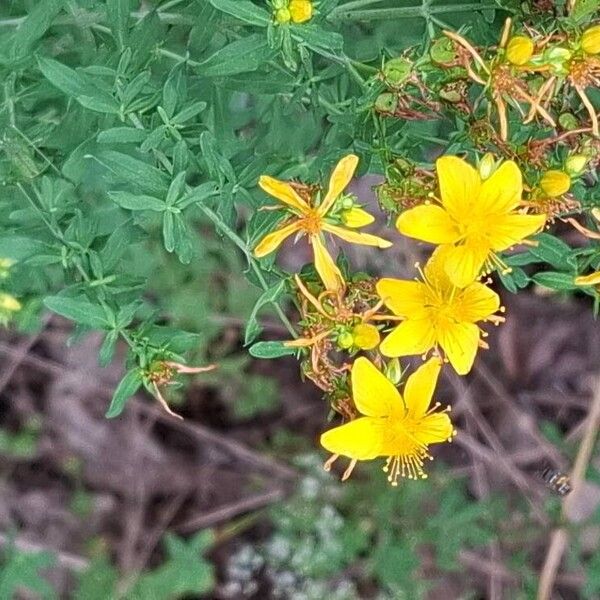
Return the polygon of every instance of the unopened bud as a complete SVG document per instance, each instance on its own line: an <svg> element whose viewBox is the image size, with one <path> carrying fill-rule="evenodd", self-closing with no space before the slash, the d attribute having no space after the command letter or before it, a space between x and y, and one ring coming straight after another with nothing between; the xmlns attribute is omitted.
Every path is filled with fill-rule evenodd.
<svg viewBox="0 0 600 600"><path fill-rule="evenodd" d="M582 36L581 41L581 46L584 51L588 54L596 54L600 53L600 25L596 25L585 30Z"/></svg>
<svg viewBox="0 0 600 600"><path fill-rule="evenodd" d="M545 194L550 197L557 197L563 195L570 189L571 183L571 178L567 173L557 170L548 170L542 177L540 183L540 187Z"/></svg>
<svg viewBox="0 0 600 600"><path fill-rule="evenodd" d="M395 386L399 384L402 376L402 370L400 362L398 358L394 358L388 362L385 369L385 374L388 380L392 382Z"/></svg>
<svg viewBox="0 0 600 600"><path fill-rule="evenodd" d="M518 66L526 64L532 57L534 50L534 43L528 36L513 36L509 41L506 50L506 57L509 62Z"/></svg>
<svg viewBox="0 0 600 600"><path fill-rule="evenodd" d="M378 329L373 325L366 323L359 323L354 328L352 332L355 346L363 350L370 350L378 346L380 342L380 335Z"/></svg>
<svg viewBox="0 0 600 600"><path fill-rule="evenodd" d="M398 103L397 95L389 92L385 92L380 94L375 101L375 109L380 112L388 113L392 113L396 110Z"/></svg>
<svg viewBox="0 0 600 600"><path fill-rule="evenodd" d="M275 21L280 24L290 23L292 17L289 8L281 8L275 11Z"/></svg>
<svg viewBox="0 0 600 600"><path fill-rule="evenodd" d="M408 60L401 57L400 57L389 60L384 66L383 71L386 81L392 85L397 86L405 82L410 75L412 68L412 63Z"/></svg>
<svg viewBox="0 0 600 600"><path fill-rule="evenodd" d="M577 119L573 114L569 113L563 113L559 115L558 121L561 127L566 130L569 131L579 128L579 123Z"/></svg>
<svg viewBox="0 0 600 600"><path fill-rule="evenodd" d="M496 161L494 155L490 153L486 153L482 158L479 164L479 173L482 180L486 180L493 174L496 169Z"/></svg>
<svg viewBox="0 0 600 600"><path fill-rule="evenodd" d="M12 295L5 293L0 293L0 311L17 312L21 309L21 305L19 301L15 299Z"/></svg>
<svg viewBox="0 0 600 600"><path fill-rule="evenodd" d="M568 175L572 176L577 176L584 172L586 168L588 161L588 157L582 154L576 154L569 156L565 162L565 170Z"/></svg>
<svg viewBox="0 0 600 600"><path fill-rule="evenodd" d="M337 345L342 349L346 350L350 348L354 345L354 336L348 331L344 331L338 336L337 341Z"/></svg>
<svg viewBox="0 0 600 600"><path fill-rule="evenodd" d="M313 6L311 0L291 0L289 4L289 11L291 16L291 20L295 23L303 23L310 20L313 14Z"/></svg>

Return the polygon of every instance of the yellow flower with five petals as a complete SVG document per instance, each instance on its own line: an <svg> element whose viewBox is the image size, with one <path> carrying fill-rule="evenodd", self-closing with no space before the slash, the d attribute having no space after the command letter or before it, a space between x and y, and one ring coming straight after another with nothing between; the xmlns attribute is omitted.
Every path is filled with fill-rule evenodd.
<svg viewBox="0 0 600 600"><path fill-rule="evenodd" d="M441 349L458 374L463 375L469 372L472 366L479 346L483 346L482 333L476 322L488 320L498 324L504 318L495 314L500 308L500 299L495 292L482 283L474 282L461 289L454 286L444 270L446 256L451 250L448 246L437 248L426 265L422 275L423 281L412 281L387 278L378 281L376 288L385 305L403 320L383 341L380 347L382 355L394 357L428 353L432 348Z"/></svg>
<svg viewBox="0 0 600 600"><path fill-rule="evenodd" d="M484 272L498 267L506 269L496 253L507 249L542 229L547 218L543 215L530 215L518 211L522 201L522 177L518 166L512 161L506 161L488 178L483 180L478 172L464 160L455 156L443 156L437 160L436 165L441 199L439 203L421 205L405 211L398 217L397 228L404 235L435 244L450 246L444 268L453 284L461 288L468 286Z"/></svg>
<svg viewBox="0 0 600 600"><path fill-rule="evenodd" d="M259 185L265 192L274 197L286 206L291 218L285 220L281 227L264 237L254 249L254 255L258 258L264 257L278 248L284 240L294 234L307 235L313 250L315 267L327 289L338 290L344 288L344 281L341 273L324 244L323 235L326 231L348 242L381 248L389 248L392 243L377 236L350 230L347 227L360 227L373 221L373 217L358 207L350 208L350 213L343 211L339 221L347 226L335 223L331 214L337 200L350 181L358 164L358 157L351 154L341 159L333 170L326 194L320 201L313 202L302 197L290 183L278 180L269 176L260 176Z"/></svg>
<svg viewBox="0 0 600 600"><path fill-rule="evenodd" d="M434 357L421 366L408 378L402 395L390 381L366 357L360 357L353 364L351 375L352 394L356 408L363 416L325 432L321 437L321 444L334 455L326 464L326 470L339 455L350 458L352 462L342 478L347 479L358 460L373 460L378 457L389 457L383 471L388 472L388 480L393 485L397 485L398 477L425 478L424 461L431 458L428 449L429 445L451 440L455 432L449 417L445 411L437 411L439 404L430 405L441 367L441 361Z"/></svg>

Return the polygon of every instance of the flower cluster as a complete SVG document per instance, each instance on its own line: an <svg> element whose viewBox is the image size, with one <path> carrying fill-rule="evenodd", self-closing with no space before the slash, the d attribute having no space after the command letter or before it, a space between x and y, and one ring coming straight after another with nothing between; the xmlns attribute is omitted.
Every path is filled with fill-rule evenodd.
<svg viewBox="0 0 600 600"><path fill-rule="evenodd" d="M509 272L500 254L542 230L546 222L545 214L533 214L523 199L522 174L514 161L497 162L486 155L476 169L458 156L444 155L436 161L437 181L415 206L402 210L395 224L402 235L437 246L414 280L383 278L378 280L365 275L344 273L328 251L326 233L348 242L387 249L393 244L377 236L356 230L373 223L375 218L358 205L354 197L344 192L358 164L358 158L350 154L339 161L323 194L320 186L281 181L263 175L259 181L260 188L279 200L285 213L276 230L264 237L253 250L257 259L273 252L289 237L306 238L313 252L315 277L294 275L292 282L296 290L302 336L284 344L288 348L298 348L303 353L302 372L326 393L334 410L347 422L322 434L321 443L333 456L326 463L327 470L340 455L351 461L342 478L346 479L358 461L387 457L386 470L390 482L395 486L399 477L425 477L424 460L430 458L429 445L450 441L455 433L446 410L439 411L439 402L430 406L442 364L449 363L460 376L470 372L479 348L487 348L482 323L500 324L505 319L499 297L489 286L492 271ZM415 354L427 361L406 378L402 395L395 386L405 378L397 359Z"/></svg>

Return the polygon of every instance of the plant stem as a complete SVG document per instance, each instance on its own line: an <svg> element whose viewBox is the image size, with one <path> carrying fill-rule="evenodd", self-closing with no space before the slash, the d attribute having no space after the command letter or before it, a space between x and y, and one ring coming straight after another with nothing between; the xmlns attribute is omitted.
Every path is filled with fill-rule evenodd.
<svg viewBox="0 0 600 600"><path fill-rule="evenodd" d="M365 21L382 20L400 18L423 18L427 19L431 16L437 14L495 9L502 8L495 4L466 3L457 5L446 5L426 7L427 6L405 7L359 10L346 9L344 6L339 7L331 12L328 16L328 20L333 21Z"/></svg>
<svg viewBox="0 0 600 600"><path fill-rule="evenodd" d="M269 287L264 277L256 260L242 239L230 228L221 219L213 210L204 205L197 203L196 205L213 223L217 229L218 229L240 249L247 259L262 288L266 291ZM297 338L298 336L294 328L280 306L275 300L271 302L280 319L293 338Z"/></svg>

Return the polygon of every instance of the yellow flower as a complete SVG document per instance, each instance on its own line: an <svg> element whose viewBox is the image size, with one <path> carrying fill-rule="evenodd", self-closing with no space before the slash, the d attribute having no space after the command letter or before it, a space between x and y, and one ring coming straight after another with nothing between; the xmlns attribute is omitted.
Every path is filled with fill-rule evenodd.
<svg viewBox="0 0 600 600"><path fill-rule="evenodd" d="M16 312L20 311L22 307L19 301L15 299L12 295L5 293L0 293L0 311L7 312Z"/></svg>
<svg viewBox="0 0 600 600"><path fill-rule="evenodd" d="M328 232L348 242L388 249L392 244L388 241L373 235L352 231L334 223L331 213L336 201L351 179L358 163L358 156L348 155L340 160L334 169L331 176L328 189L323 199L314 206L301 197L290 183L281 181L268 176L260 176L259 186L266 192L284 204L293 217L281 227L263 238L253 251L257 258L263 257L276 250L285 239L294 234L306 234L313 249L315 267L327 289L338 290L345 286L342 275L326 248L323 239L323 233Z"/></svg>
<svg viewBox="0 0 600 600"><path fill-rule="evenodd" d="M544 173L540 181L540 187L545 194L551 198L560 196L566 193L570 188L571 184L571 180L568 174L562 171L556 170L550 170Z"/></svg>
<svg viewBox="0 0 600 600"><path fill-rule="evenodd" d="M451 249L447 254L444 268L453 284L462 288L473 282L485 268L489 271L498 266L506 268L495 254L521 242L525 238L540 230L545 222L545 215L528 215L517 212L522 196L522 178L518 166L512 161L505 161L490 177L483 181L477 171L462 159L454 156L443 156L436 162L441 199L440 204L427 204L418 206L403 212L397 220L397 228L404 235L435 244L449 245Z"/></svg>
<svg viewBox="0 0 600 600"><path fill-rule="evenodd" d="M352 330L353 344L356 348L364 350L371 350L378 346L380 342L380 336L379 331L376 326L368 323L358 323Z"/></svg>
<svg viewBox="0 0 600 600"><path fill-rule="evenodd" d="M452 250L447 247L439 247L425 266L422 282L393 279L381 279L377 284L377 290L385 305L395 314L404 319L384 340L380 347L381 354L390 357L395 357L426 353L433 348L441 348L448 360L460 376L468 373L472 366L479 346L483 345L481 331L476 322L483 321L501 322L504 318L494 315L500 308L500 300L497 294L482 283L475 282L462 289L456 289L444 271L445 255Z"/></svg>
<svg viewBox="0 0 600 600"><path fill-rule="evenodd" d="M574 283L579 286L591 286L600 284L600 272L597 271L585 276L579 276L575 278Z"/></svg>
<svg viewBox="0 0 600 600"><path fill-rule="evenodd" d="M582 36L581 41L581 45L583 50L588 54L592 54L592 55L600 53L600 25L596 25L585 30Z"/></svg>
<svg viewBox="0 0 600 600"><path fill-rule="evenodd" d="M510 39L506 48L506 57L509 62L517 66L521 66L527 63L532 57L534 50L534 43L529 37L520 35L519 36L515 36Z"/></svg>
<svg viewBox="0 0 600 600"><path fill-rule="evenodd" d="M378 457L389 457L383 471L388 472L388 480L393 485L397 485L398 477L427 478L423 468L425 459L431 459L428 449L428 445L449 441L455 433L448 415L444 412L436 412L439 404L430 405L442 363L437 359L431 359L416 370L407 380L403 397L390 381L367 358L359 357L353 365L351 374L352 394L356 408L363 416L326 432L321 437L321 445L335 455L326 464L326 470L340 454L353 460L343 476L345 480L358 460L373 460Z"/></svg>
<svg viewBox="0 0 600 600"><path fill-rule="evenodd" d="M303 23L311 19L313 14L313 8L311 0L291 0L289 4L289 11L291 16L291 20L295 23Z"/></svg>

